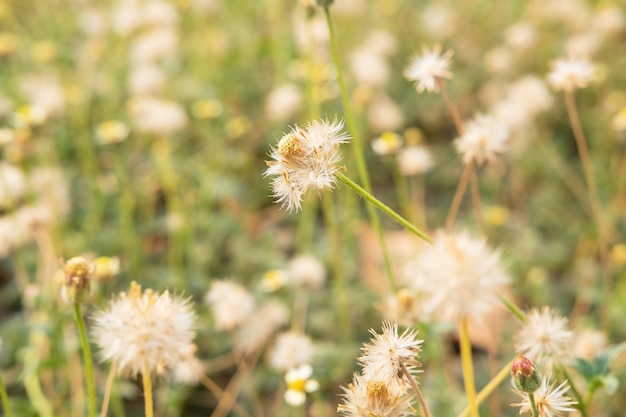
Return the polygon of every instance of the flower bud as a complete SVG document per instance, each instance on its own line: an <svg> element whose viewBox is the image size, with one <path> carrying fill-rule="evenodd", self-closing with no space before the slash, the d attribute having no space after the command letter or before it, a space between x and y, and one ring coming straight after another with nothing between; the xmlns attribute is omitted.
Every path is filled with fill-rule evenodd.
<svg viewBox="0 0 626 417"><path fill-rule="evenodd" d="M68 301L77 302L81 301L89 297L90 289L90 279L93 272L93 268L83 257L75 257L63 262L65 278L64 295L68 300Z"/></svg>
<svg viewBox="0 0 626 417"><path fill-rule="evenodd" d="M539 387L540 383L539 378L536 372L536 368L531 360L523 356L519 356L513 361L511 372L513 385L519 390L526 393L532 393Z"/></svg>

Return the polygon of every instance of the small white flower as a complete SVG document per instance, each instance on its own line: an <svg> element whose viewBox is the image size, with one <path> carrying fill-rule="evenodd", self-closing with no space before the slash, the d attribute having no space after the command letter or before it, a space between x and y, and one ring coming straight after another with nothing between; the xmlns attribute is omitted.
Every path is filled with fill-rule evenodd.
<svg viewBox="0 0 626 417"><path fill-rule="evenodd" d="M285 381L287 385L287 389L284 395L284 398L287 403L292 406L299 406L305 403L306 397L306 393L311 393L319 390L319 382L310 378L313 372L312 366L305 364L295 368L288 370L285 375Z"/></svg>
<svg viewBox="0 0 626 417"><path fill-rule="evenodd" d="M310 338L303 334L292 332L285 332L278 335L269 355L269 361L272 366L277 369L286 371L290 369L299 367L305 364L311 363L314 351L314 347Z"/></svg>
<svg viewBox="0 0 626 417"><path fill-rule="evenodd" d="M272 269L263 274L262 280L260 286L263 291L268 292L274 292L279 290L283 288L288 283L289 279L289 275L286 270L278 269Z"/></svg>
<svg viewBox="0 0 626 417"><path fill-rule="evenodd" d="M449 50L442 54L441 51L441 45L437 44L432 47L432 49L424 46L422 54L414 57L404 72L405 77L410 80L416 82L416 88L418 92L428 91L433 92L439 91L438 80L451 79L453 76L449 69L453 52Z"/></svg>
<svg viewBox="0 0 626 417"><path fill-rule="evenodd" d="M401 150L398 155L398 163L400 172L405 176L420 175L430 170L434 164L432 154L426 146L420 145L415 145L413 146L409 146Z"/></svg>
<svg viewBox="0 0 626 417"><path fill-rule="evenodd" d="M313 121L303 128L294 127L291 131L282 137L276 147L272 149L270 156L275 160L267 162L268 167L263 176L275 177L272 182L274 198L290 211L300 209L303 195L310 189L322 190L334 188L336 181L336 174L344 168L338 165L341 159L339 151L339 145L348 141L350 137L341 131L343 127L343 122L321 120L323 121Z"/></svg>
<svg viewBox="0 0 626 417"><path fill-rule="evenodd" d="M210 291L205 295L205 302L211 306L213 313L217 330L231 331L246 321L251 315L254 310L254 298L244 287L237 283L223 280L217 280L212 283Z"/></svg>
<svg viewBox="0 0 626 417"><path fill-rule="evenodd" d="M568 391L569 387L565 381L555 388L550 382L550 377L542 377L540 387L533 393L538 415L538 417L562 417L562 412L575 411L573 406L578 403L564 394ZM515 390L513 391L522 398L522 403L512 404L512 406L520 406L520 414L531 412L531 406L528 393Z"/></svg>
<svg viewBox="0 0 626 417"><path fill-rule="evenodd" d="M487 162L492 163L496 161L498 155L502 154L505 150L505 146L509 136L509 130L504 124L500 123L492 117L488 116L479 115L466 124L464 134L455 140L455 146L458 152L462 155L464 164L468 164L474 161L477 165L481 165Z"/></svg>
<svg viewBox="0 0 626 417"><path fill-rule="evenodd" d="M365 344L362 348L363 354L357 359L363 366L363 374L369 378L383 381L389 384L396 382L400 383L404 377L403 372L403 368L412 373L416 372L416 367L421 365L417 358L421 350L421 345L424 341L416 338L416 332L412 330L407 329L400 335L398 335L398 325L385 321L382 326L382 334L378 334L372 328L370 331L374 337L371 339L371 343Z"/></svg>
<svg viewBox="0 0 626 417"><path fill-rule="evenodd" d="M372 141L372 150L379 155L387 155L395 153L402 147L403 141L401 136L394 132L389 131L382 134L378 137Z"/></svg>
<svg viewBox="0 0 626 417"><path fill-rule="evenodd" d="M547 76L548 82L554 89L558 90L573 91L574 89L586 87L594 77L594 67L589 61L582 59L569 58L567 59L558 59L551 64L552 71Z"/></svg>
<svg viewBox="0 0 626 417"><path fill-rule="evenodd" d="M287 268L290 276L290 281L293 286L301 288L305 288L318 289L323 287L325 283L327 274L323 263L317 258L311 255L298 255L290 261Z"/></svg>
<svg viewBox="0 0 626 417"><path fill-rule="evenodd" d="M532 360L538 365L544 365L551 367L558 363L562 363L571 357L571 351L573 347L573 333L569 330L567 318L560 316L555 312L546 306L540 310L536 309L532 309L526 316L525 325L515 334L515 342L516 352L527 357Z"/></svg>

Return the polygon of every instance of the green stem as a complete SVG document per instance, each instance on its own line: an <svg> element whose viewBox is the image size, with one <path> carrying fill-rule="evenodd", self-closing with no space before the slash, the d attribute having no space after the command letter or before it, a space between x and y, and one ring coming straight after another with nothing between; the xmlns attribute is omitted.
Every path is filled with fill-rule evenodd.
<svg viewBox="0 0 626 417"><path fill-rule="evenodd" d="M476 396L476 390L474 380L474 375L472 361L471 343L470 342L468 329L467 318L463 317L459 325L459 332L460 342L461 358L466 395L468 400L470 415L472 417L479 417L477 397Z"/></svg>
<svg viewBox="0 0 626 417"><path fill-rule="evenodd" d="M410 231L429 243L432 243L431 238L397 213L364 189L343 174L339 173L338 172L337 177L357 193L382 211Z"/></svg>
<svg viewBox="0 0 626 417"><path fill-rule="evenodd" d="M506 364L496 376L480 391L476 397L476 402L478 406L501 384L510 374L513 361L512 359L510 362ZM468 417L470 409L468 405L457 417Z"/></svg>
<svg viewBox="0 0 626 417"><path fill-rule="evenodd" d="M3 407L5 416L8 417L12 417L12 414L10 409L8 400L8 396L4 382L1 373L0 374L0 394Z"/></svg>
<svg viewBox="0 0 626 417"><path fill-rule="evenodd" d="M363 188L369 193L371 193L371 186L361 142L359 137L351 110L350 102L344 80L340 56L337 46L334 30L330 13L329 7L327 4L324 8L329 34L329 40L332 57L337 71L337 78L339 86L346 124L352 138L351 142L354 156L356 162L358 175L364 186ZM392 292L396 292L398 288L395 278L390 257L385 241L381 223L378 214L374 208L368 205L366 207L371 224L376 232L383 256L386 272Z"/></svg>
<svg viewBox="0 0 626 417"><path fill-rule="evenodd" d="M147 417L153 417L154 411L152 394L152 390L151 375L146 363L144 361L142 368L142 376L144 393L145 415Z"/></svg>
<svg viewBox="0 0 626 417"><path fill-rule="evenodd" d="M520 319L520 321L525 322L526 318L526 317L525 313L516 306L512 301L505 297L501 295L499 295L499 297L501 301L516 317Z"/></svg>
<svg viewBox="0 0 626 417"><path fill-rule="evenodd" d="M536 405L536 403L534 397L534 393L528 393L528 396L531 407L532 416L534 417L538 417L538 411Z"/></svg>
<svg viewBox="0 0 626 417"><path fill-rule="evenodd" d="M79 302L74 302L74 308L75 318L77 322L79 331L85 365L88 395L89 397L89 417L96 417L96 396L94 379L93 364L92 357L84 321L81 311Z"/></svg>

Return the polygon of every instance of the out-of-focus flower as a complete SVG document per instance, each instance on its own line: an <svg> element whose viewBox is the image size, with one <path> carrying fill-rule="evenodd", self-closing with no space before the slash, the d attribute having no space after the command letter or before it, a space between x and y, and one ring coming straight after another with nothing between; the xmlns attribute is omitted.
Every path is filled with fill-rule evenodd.
<svg viewBox="0 0 626 417"><path fill-rule="evenodd" d="M337 409L339 414L346 417L363 417L370 416L393 417L405 417L414 415L411 406L411 398L403 387L395 383L390 384L386 381L373 379L358 374L354 374L352 382L348 387L342 387L343 392L342 396L343 400Z"/></svg>
<svg viewBox="0 0 626 417"><path fill-rule="evenodd" d="M507 29L505 33L505 40L508 45L518 50L525 51L531 48L535 45L537 36L536 29L533 24L526 22L518 22Z"/></svg>
<svg viewBox="0 0 626 417"><path fill-rule="evenodd" d="M302 95L299 89L294 84L286 83L277 86L271 90L265 100L265 110L269 119L273 121L287 121L296 115L300 110L302 103Z"/></svg>
<svg viewBox="0 0 626 417"><path fill-rule="evenodd" d="M507 289L510 279L501 266L499 253L490 249L484 239L471 237L466 233L455 234L439 231L432 246L425 249L416 260L408 263L405 272L407 277L410 277L412 287L417 291L425 311L434 314L437 319L456 323L464 317L479 320L494 310L500 303L499 294Z"/></svg>
<svg viewBox="0 0 626 417"><path fill-rule="evenodd" d="M573 406L578 403L564 394L568 391L569 386L565 380L556 389L550 381L550 377L542 377L541 384L538 389L531 394L517 390L513 391L522 398L522 402L511 405L520 407L520 414L531 412L531 405L529 395L533 395L539 417L552 417L561 416L562 412L575 411Z"/></svg>
<svg viewBox="0 0 626 417"><path fill-rule="evenodd" d="M286 270L278 269L273 269L268 271L263 275L261 283L261 288L265 291L270 292L274 292L279 290L283 288L289 281L289 275Z"/></svg>
<svg viewBox="0 0 626 417"><path fill-rule="evenodd" d="M18 107L12 116L13 124L17 127L31 127L40 125L45 122L49 118L48 114L44 108L40 106L34 105L24 105L19 107Z"/></svg>
<svg viewBox="0 0 626 417"><path fill-rule="evenodd" d="M438 80L451 79L453 75L450 68L453 51L449 50L442 54L442 49L441 45L437 44L431 48L424 46L421 55L418 55L413 58L404 72L404 76L411 81L416 82L416 88L418 92L428 91L429 92L435 92L439 90Z"/></svg>
<svg viewBox="0 0 626 417"><path fill-rule="evenodd" d="M420 175L430 170L434 164L432 154L426 146L421 145L407 146L398 153L398 163L400 171L404 176Z"/></svg>
<svg viewBox="0 0 626 417"><path fill-rule="evenodd" d="M275 299L272 299L266 302L247 319L240 327L236 335L236 349L245 354L259 349L263 347L274 333L287 323L289 316L289 312L286 306L281 302Z"/></svg>
<svg viewBox="0 0 626 417"><path fill-rule="evenodd" d="M439 3L433 3L435 4L430 4L422 11L420 21L421 27L434 38L439 39L447 38L455 34L459 27L457 15L454 10L447 6Z"/></svg>
<svg viewBox="0 0 626 417"><path fill-rule="evenodd" d="M491 116L478 115L468 123L467 122L462 136L456 139L454 143L457 150L462 156L465 164L473 162L480 166L486 162L494 163L499 155L505 151L505 146L509 136L509 129L503 124Z"/></svg>
<svg viewBox="0 0 626 417"><path fill-rule="evenodd" d="M396 152L402 147L403 143L402 137L398 134L392 131L388 131L383 133L372 141L372 148L374 152L380 155L387 155L392 154Z"/></svg>
<svg viewBox="0 0 626 417"><path fill-rule="evenodd" d="M370 332L373 336L370 342L363 345L362 354L358 359L359 363L363 365L363 375L370 379L383 381L390 385L397 383L401 385L404 377L404 370L412 374L417 372L417 367L422 366L417 359L421 350L423 340L416 338L416 332L407 328L402 334L398 336L398 324L385 321L382 326L382 333L378 334L371 328Z"/></svg>
<svg viewBox="0 0 626 417"><path fill-rule="evenodd" d="M46 113L47 117L58 115L64 112L65 108L65 95L62 87L60 83L55 77L49 75L29 74L22 77L19 83L21 91L27 98L32 108L40 108Z"/></svg>
<svg viewBox="0 0 626 417"><path fill-rule="evenodd" d="M8 32L0 32L0 57L9 55L16 51L19 43L19 39L14 33Z"/></svg>
<svg viewBox="0 0 626 417"><path fill-rule="evenodd" d="M395 293L385 298L378 306L385 318L393 322L397 322L402 326L408 326L415 322L419 319L421 311L416 295L410 290L406 288L403 288Z"/></svg>
<svg viewBox="0 0 626 417"><path fill-rule="evenodd" d="M227 120L225 127L226 132L229 138L236 138L242 136L247 133L252 129L252 124L250 120L247 116L242 114Z"/></svg>
<svg viewBox="0 0 626 417"><path fill-rule="evenodd" d="M617 131L626 131L626 106L625 106L612 118L611 123L612 130L613 129Z"/></svg>
<svg viewBox="0 0 626 417"><path fill-rule="evenodd" d="M41 63L48 63L54 60L58 53L58 46L53 42L49 40L34 43L31 49L31 54L34 60Z"/></svg>
<svg viewBox="0 0 626 417"><path fill-rule="evenodd" d="M166 76L163 70L159 67L150 63L135 65L132 69L127 80L128 87L132 95L137 96L149 96L159 93L165 85L166 81Z"/></svg>
<svg viewBox="0 0 626 417"><path fill-rule="evenodd" d="M172 56L178 51L178 46L179 36L177 31L169 27L158 27L143 33L135 39L131 48L131 61L135 64L142 64L153 63L158 60Z"/></svg>
<svg viewBox="0 0 626 417"><path fill-rule="evenodd" d="M215 321L216 328L219 330L226 330L230 331L241 325L250 317L254 310L254 299L250 293L241 285L234 282L222 280L216 280L212 283L210 291L205 295L205 302L211 306Z"/></svg>
<svg viewBox="0 0 626 417"><path fill-rule="evenodd" d="M525 356L534 361L537 365L552 367L556 364L566 362L571 356L571 351L573 340L573 335L568 326L568 320L564 317L560 316L547 306L540 310L536 309L532 309L526 316L526 320L524 326L515 334L515 342L516 352Z"/></svg>
<svg viewBox="0 0 626 417"><path fill-rule="evenodd" d="M136 129L139 132L167 135L186 127L188 121L187 116L183 109L178 103L152 98L143 98L137 97L129 102L129 111Z"/></svg>
<svg viewBox="0 0 626 417"><path fill-rule="evenodd" d="M110 278L118 274L120 270L120 259L117 257L113 257L101 256L95 259L94 264L95 269L93 274L95 279L104 280Z"/></svg>
<svg viewBox="0 0 626 417"><path fill-rule="evenodd" d="M285 381L287 385L287 389L284 395L285 402L290 405L295 407L300 406L306 402L306 393L311 393L319 390L319 384L316 380L310 379L313 372L313 368L308 363L295 368L288 370L285 375Z"/></svg>
<svg viewBox="0 0 626 417"><path fill-rule="evenodd" d="M158 294L150 290L143 291L136 282L132 282L128 293L121 293L117 299L111 300L107 309L94 314L94 325L92 332L93 339L99 348L102 360L116 362L119 373L134 377L141 373L147 372L159 375L172 370L183 361L191 356L196 349L192 339L195 337L194 326L195 315L190 300L172 296L168 291Z"/></svg>
<svg viewBox="0 0 626 417"><path fill-rule="evenodd" d="M321 261L317 258L311 255L298 255L291 260L288 264L287 269L289 276L290 283L295 287L304 288L318 289L324 286L327 276L326 269Z"/></svg>
<svg viewBox="0 0 626 417"><path fill-rule="evenodd" d="M368 110L367 109L368 120L373 130L377 132L380 132L399 129L404 123L404 117L402 111L393 99L383 92L379 91L371 98Z"/></svg>
<svg viewBox="0 0 626 417"><path fill-rule="evenodd" d="M365 45L354 50L350 53L349 60L350 68L354 76L357 83L362 84L366 84L374 86L381 86L385 85L389 78L390 72L389 66L385 57L376 51Z"/></svg>
<svg viewBox="0 0 626 417"><path fill-rule="evenodd" d="M269 361L271 366L279 370L288 371L289 369L296 368L302 365L312 363L312 359L314 351L314 347L310 338L304 334L292 332L285 332L278 335L272 348L269 354Z"/></svg>
<svg viewBox="0 0 626 417"><path fill-rule="evenodd" d="M5 210L13 208L24 195L26 191L26 180L22 171L13 165L5 162L0 162L0 208Z"/></svg>
<svg viewBox="0 0 626 417"><path fill-rule="evenodd" d="M324 120L320 121L313 121L303 128L296 127L281 138L278 144L270 154L274 161L267 161L268 168L263 175L275 177L272 182L274 198L290 211L300 209L303 196L309 189L321 190L334 188L336 181L336 174L344 168L338 165L341 159L339 145L349 140L348 135L342 132L343 123L336 121L331 122Z"/></svg>
<svg viewBox="0 0 626 417"><path fill-rule="evenodd" d="M608 339L606 333L601 330L587 328L585 329L578 330L574 332L573 355L574 357L586 359L590 361L594 359L608 344Z"/></svg>
<svg viewBox="0 0 626 417"><path fill-rule="evenodd" d="M205 376L205 365L193 354L190 355L177 364L173 370L172 377L174 382L187 385L195 385Z"/></svg>
<svg viewBox="0 0 626 417"><path fill-rule="evenodd" d="M198 119L209 119L216 118L222 115L223 111L223 106L221 102L217 99L206 99L204 100L199 100L193 103L191 110L193 116Z"/></svg>
<svg viewBox="0 0 626 417"><path fill-rule="evenodd" d="M509 221L510 217L510 210L506 207L500 205L496 205L488 208L485 215L485 223L495 227L499 227L505 225Z"/></svg>
<svg viewBox="0 0 626 417"><path fill-rule="evenodd" d="M118 120L109 120L99 124L96 130L96 134L98 142L102 144L112 144L122 142L129 135L129 130L125 123Z"/></svg>
<svg viewBox="0 0 626 417"><path fill-rule="evenodd" d="M584 88L590 83L594 76L594 67L589 61L582 59L568 58L566 59L558 59L551 64L551 70L548 75L548 83L556 90L572 91L578 88Z"/></svg>

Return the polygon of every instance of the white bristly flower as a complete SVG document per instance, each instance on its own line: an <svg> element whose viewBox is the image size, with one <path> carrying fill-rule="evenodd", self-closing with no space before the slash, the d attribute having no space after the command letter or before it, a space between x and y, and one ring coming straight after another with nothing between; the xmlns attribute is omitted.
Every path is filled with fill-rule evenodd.
<svg viewBox="0 0 626 417"><path fill-rule="evenodd" d="M533 393L538 415L538 417L562 417L562 412L576 411L573 406L578 403L564 394L568 391L569 387L565 381L555 388L548 377L543 376L541 380L541 384L537 390ZM531 412L531 406L528 393L515 390L513 391L522 398L522 403L512 404L512 406L520 406L520 414Z"/></svg>
<svg viewBox="0 0 626 417"><path fill-rule="evenodd" d="M371 343L365 344L362 348L362 354L358 359L359 363L363 365L363 374L371 379L380 380L388 384L396 383L400 383L404 377L402 370L407 369L411 374L417 372L416 368L421 365L417 359L421 350L421 345L424 341L416 338L416 332L412 330L407 329L400 335L398 335L398 324L385 321L382 326L382 334L378 334L372 328L370 331L374 337L371 339Z"/></svg>
<svg viewBox="0 0 626 417"><path fill-rule="evenodd" d="M222 280L217 280L212 283L210 291L205 295L205 302L211 306L215 321L216 329L223 330L231 331L239 326L249 318L254 310L254 297L241 285L234 282Z"/></svg>
<svg viewBox="0 0 626 417"><path fill-rule="evenodd" d="M419 93L425 91L432 92L439 91L438 80L451 79L453 75L449 68L450 67L453 51L449 50L442 54L441 51L441 45L437 44L431 48L424 46L422 54L414 57L404 72L404 76L411 81L416 82L416 88Z"/></svg>
<svg viewBox="0 0 626 417"><path fill-rule="evenodd" d="M571 357L571 351L573 347L573 333L569 330L567 318L560 316L555 312L546 306L540 310L536 309L532 309L526 316L525 325L515 334L515 342L516 352L527 357L535 362L539 366L546 366L551 367L558 363L562 363Z"/></svg>
<svg viewBox="0 0 626 417"><path fill-rule="evenodd" d="M298 288L304 288L319 289L324 286L326 279L326 270L323 263L317 258L311 255L302 254L295 257L290 261L287 267L291 284Z"/></svg>
<svg viewBox="0 0 626 417"><path fill-rule="evenodd" d="M491 250L484 239L471 237L466 233L453 234L440 231L437 235L432 246L425 249L416 260L407 264L405 275L410 278L410 284L417 292L425 312L432 313L436 319L456 323L463 318L474 318L479 320L500 305L499 293L505 291L510 280L501 265L499 253Z"/></svg>
<svg viewBox="0 0 626 417"><path fill-rule="evenodd" d="M428 171L433 167L434 163L432 154L426 146L420 145L413 145L411 146L407 146L398 153L397 160L400 172L406 176L419 175Z"/></svg>
<svg viewBox="0 0 626 417"><path fill-rule="evenodd" d="M271 150L270 155L274 160L267 162L268 167L263 176L275 177L272 182L274 196L279 203L289 211L300 210L303 195L310 189L321 190L334 188L336 181L336 174L345 168L338 165L341 159L339 145L348 141L349 137L346 133L342 132L343 122L322 120L323 121L313 121L303 128L295 127L281 138L276 147Z"/></svg>
<svg viewBox="0 0 626 417"><path fill-rule="evenodd" d="M150 290L143 291L140 285L133 281L128 293L121 293L118 298L111 301L107 309L94 314L94 326L92 332L93 339L99 348L101 360L115 362L120 374L136 377L145 367L150 374L162 374L173 369L196 351L193 342L195 336L194 327L195 314L189 300L170 295L167 291L159 295Z"/></svg>
<svg viewBox="0 0 626 417"><path fill-rule="evenodd" d="M314 347L310 338L303 334L292 332L285 332L278 335L269 355L269 361L272 366L277 369L286 371L312 362Z"/></svg>
<svg viewBox="0 0 626 417"><path fill-rule="evenodd" d="M313 372L313 368L308 363L295 368L288 370L285 375L285 380L287 387L284 396L285 402L290 405L295 407L303 405L306 400L306 394L319 390L319 382L310 378Z"/></svg>
<svg viewBox="0 0 626 417"><path fill-rule="evenodd" d="M468 164L474 161L477 165L481 165L487 162L492 163L496 161L497 157L505 151L505 146L509 136L509 130L506 126L490 116L478 115L468 123L466 123L465 130L462 136L456 139L454 143L457 150L462 156L464 164Z"/></svg>
<svg viewBox="0 0 626 417"><path fill-rule="evenodd" d="M587 86L594 77L594 66L588 61L584 59L569 58L565 59L558 59L551 64L551 70L547 77L549 83L554 89L559 90L572 91L578 88L583 88Z"/></svg>
<svg viewBox="0 0 626 417"><path fill-rule="evenodd" d="M375 379L371 379L365 376L354 374L352 383L347 387L342 387L343 391L343 403L338 406L337 410L340 415L347 417L403 417L413 415L410 396L406 394L406 390L402 389L398 384Z"/></svg>

